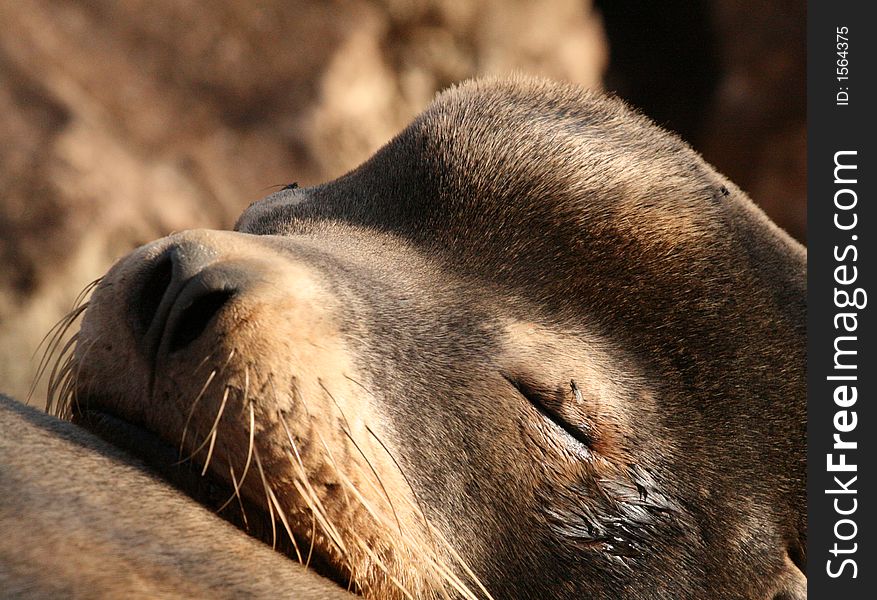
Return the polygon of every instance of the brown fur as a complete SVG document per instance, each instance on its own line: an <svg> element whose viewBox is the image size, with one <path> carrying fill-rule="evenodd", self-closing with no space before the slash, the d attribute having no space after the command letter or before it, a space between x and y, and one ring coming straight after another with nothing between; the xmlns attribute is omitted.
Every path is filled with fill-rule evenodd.
<svg viewBox="0 0 877 600"><path fill-rule="evenodd" d="M74 413L109 412L181 446L218 481L236 488L248 502L264 506L302 547L312 542L317 553L368 597L582 598L800 598L805 592L805 252L687 146L611 98L548 82L517 79L467 83L442 94L422 116L360 168L327 185L279 192L245 210L234 232L185 231L142 248L113 267L91 298L71 368ZM208 310L202 298L221 298Z"/></svg>
<svg viewBox="0 0 877 600"><path fill-rule="evenodd" d="M209 511L145 471L144 466L84 430L31 409L0 395L0 536L0 594L4 598L267 598L338 599L349 596L327 581L299 567L225 523Z"/></svg>

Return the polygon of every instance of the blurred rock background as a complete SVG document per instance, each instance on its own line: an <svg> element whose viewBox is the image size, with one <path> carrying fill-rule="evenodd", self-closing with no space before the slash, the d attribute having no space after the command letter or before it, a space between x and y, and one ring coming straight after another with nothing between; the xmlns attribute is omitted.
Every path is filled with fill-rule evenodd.
<svg viewBox="0 0 877 600"><path fill-rule="evenodd" d="M340 0L316 2L293 0L130 0L0 0L0 389L24 400L38 362L31 358L42 337L69 308L78 291L134 247L175 230L197 227L229 228L244 206L292 180L306 185L334 178L356 165L394 135L444 87L471 76L519 70L617 91L661 124L680 133L763 206L777 222L803 241L806 223L805 27L803 2L663 2L564 0ZM44 382L31 403L43 403Z"/></svg>

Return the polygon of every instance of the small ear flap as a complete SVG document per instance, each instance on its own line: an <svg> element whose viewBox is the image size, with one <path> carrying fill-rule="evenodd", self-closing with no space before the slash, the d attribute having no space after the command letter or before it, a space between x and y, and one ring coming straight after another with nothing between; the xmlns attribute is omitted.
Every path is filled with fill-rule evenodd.
<svg viewBox="0 0 877 600"><path fill-rule="evenodd" d="M785 561L785 565L778 577L778 590L772 595L772 600L806 600L807 596L807 577L787 554Z"/></svg>

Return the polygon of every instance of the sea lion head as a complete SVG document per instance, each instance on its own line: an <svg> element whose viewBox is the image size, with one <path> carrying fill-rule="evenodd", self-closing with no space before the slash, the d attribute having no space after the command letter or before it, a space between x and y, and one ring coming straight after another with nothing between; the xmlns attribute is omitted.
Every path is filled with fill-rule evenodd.
<svg viewBox="0 0 877 600"><path fill-rule="evenodd" d="M101 413L155 434L236 495L234 502L263 514L296 559L318 562L339 581L371 598L793 597L805 591L805 252L685 144L613 98L542 80L472 81L446 91L404 131L359 168L332 182L309 188L289 187L249 206L232 231L186 230L141 247L115 265L93 291L68 369L68 409L81 420Z"/></svg>

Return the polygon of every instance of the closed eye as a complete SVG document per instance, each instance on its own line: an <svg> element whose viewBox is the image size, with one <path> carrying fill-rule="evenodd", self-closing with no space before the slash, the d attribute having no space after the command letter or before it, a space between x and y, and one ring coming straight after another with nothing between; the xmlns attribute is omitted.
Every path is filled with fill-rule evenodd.
<svg viewBox="0 0 877 600"><path fill-rule="evenodd" d="M558 403L563 401L561 392L548 392L520 379L512 377L503 373L502 376L533 406L539 411L542 416L553 423L578 442L593 452L594 437L589 425L585 423L576 426L563 417L557 409ZM577 387L572 389L573 393L577 391ZM561 401L556 397L561 395Z"/></svg>

